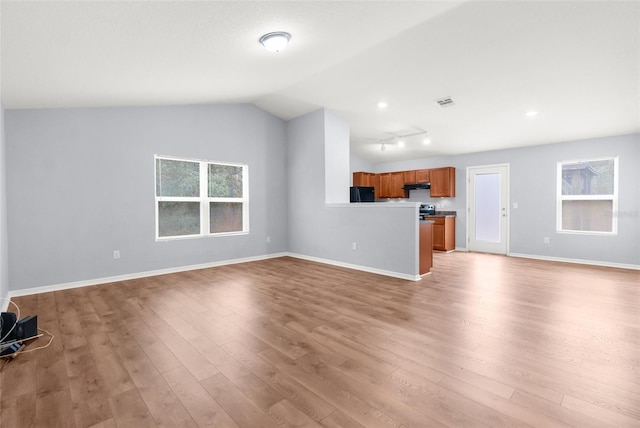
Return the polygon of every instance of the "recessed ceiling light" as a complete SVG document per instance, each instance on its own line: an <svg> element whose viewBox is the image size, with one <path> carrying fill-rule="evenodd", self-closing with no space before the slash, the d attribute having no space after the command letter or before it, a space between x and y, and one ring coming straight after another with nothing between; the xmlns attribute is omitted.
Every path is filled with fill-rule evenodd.
<svg viewBox="0 0 640 428"><path fill-rule="evenodd" d="M264 35L259 39L260 43L268 50L272 52L280 52L286 48L291 37L290 33L284 32L272 32Z"/></svg>
<svg viewBox="0 0 640 428"><path fill-rule="evenodd" d="M377 108L381 110L383 110L387 108L388 107L388 103L384 101L379 101L377 104Z"/></svg>
<svg viewBox="0 0 640 428"><path fill-rule="evenodd" d="M529 118L532 118L538 115L538 112L532 110L525 113L525 116Z"/></svg>

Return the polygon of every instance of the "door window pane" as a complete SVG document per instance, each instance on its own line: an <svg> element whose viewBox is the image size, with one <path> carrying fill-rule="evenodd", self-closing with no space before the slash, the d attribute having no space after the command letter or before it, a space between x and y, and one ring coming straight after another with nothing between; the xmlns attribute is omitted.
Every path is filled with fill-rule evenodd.
<svg viewBox="0 0 640 428"><path fill-rule="evenodd" d="M160 201L158 204L158 231L159 237L190 235L196 235L200 233L200 202L172 202Z"/></svg>
<svg viewBox="0 0 640 428"><path fill-rule="evenodd" d="M243 230L243 204L234 202L210 202L210 233L234 232Z"/></svg>
<svg viewBox="0 0 640 428"><path fill-rule="evenodd" d="M500 174L494 173L492 174L479 174L475 176L474 187L475 185L475 225L476 241L493 242L500 242L500 224L501 220L500 203Z"/></svg>

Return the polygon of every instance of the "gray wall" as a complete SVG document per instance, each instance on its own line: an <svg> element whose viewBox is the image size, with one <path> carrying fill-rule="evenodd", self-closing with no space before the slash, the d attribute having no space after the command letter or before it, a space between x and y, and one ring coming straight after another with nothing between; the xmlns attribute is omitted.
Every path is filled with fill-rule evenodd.
<svg viewBox="0 0 640 428"><path fill-rule="evenodd" d="M9 240L9 282L12 290L82 281L283 252L288 248L286 197L285 123L252 105L235 105L74 109L7 110L5 114ZM249 165L250 189L250 234L241 236L213 237L155 242L154 183L154 154L244 163ZM121 251L121 259L114 260L112 254L116 249ZM265 243L268 235L272 243Z"/></svg>
<svg viewBox="0 0 640 428"><path fill-rule="evenodd" d="M7 225L6 183L6 159L4 123L4 107L0 98L0 299L7 299L9 288L8 263L8 248ZM0 309L4 310L8 303L0 300Z"/></svg>
<svg viewBox="0 0 640 428"><path fill-rule="evenodd" d="M289 251L296 254L379 270L405 277L415 277L418 273L417 246L417 208L404 204L357 204L325 204L325 138L340 138L345 145L349 145L349 129L347 123L328 110L320 110L287 122L287 148L289 211ZM330 169L333 173L344 174L346 178L351 173L346 165L343 172ZM351 249L354 241L357 245L357 250Z"/></svg>
<svg viewBox="0 0 640 428"><path fill-rule="evenodd" d="M640 265L640 147L640 134L632 134L506 150L483 152L465 155L380 164L376 165L376 172L380 172L448 166L456 167L456 198L430 199L427 191L412 192L411 200L440 204L442 210L455 210L459 213L456 222L456 247L466 249L466 167L505 163L510 165L510 201L518 203L518 209L510 208L510 252L520 254L553 258L572 259L613 264ZM602 157L619 155L619 201L618 236L577 235L556 232L556 178L558 161ZM543 237L550 237L550 244L544 244Z"/></svg>

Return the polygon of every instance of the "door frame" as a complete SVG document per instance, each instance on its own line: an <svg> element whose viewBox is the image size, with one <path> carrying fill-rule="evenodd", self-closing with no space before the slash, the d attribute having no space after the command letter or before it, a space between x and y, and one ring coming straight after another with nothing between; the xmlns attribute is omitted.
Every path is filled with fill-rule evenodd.
<svg viewBox="0 0 640 428"><path fill-rule="evenodd" d="M470 246L471 204L471 171L478 169L493 168L504 167L506 170L505 178L506 182L505 194L505 206L506 210L505 225L505 233L504 238L506 241L505 255L510 255L510 218L511 214L510 195L510 163L503 163L501 164L480 165L468 166L466 168L466 215L466 250L471 251Z"/></svg>

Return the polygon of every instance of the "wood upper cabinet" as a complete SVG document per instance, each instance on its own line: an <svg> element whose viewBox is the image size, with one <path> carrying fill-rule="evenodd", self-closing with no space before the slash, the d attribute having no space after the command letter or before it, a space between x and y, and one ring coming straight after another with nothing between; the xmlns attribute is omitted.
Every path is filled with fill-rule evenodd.
<svg viewBox="0 0 640 428"><path fill-rule="evenodd" d="M378 192L377 198L390 198L391 180L391 173L380 173L375 175L378 182L376 189Z"/></svg>
<svg viewBox="0 0 640 428"><path fill-rule="evenodd" d="M368 172L353 172L353 186L360 186L375 187L375 198L405 198L404 184L409 184L431 182L430 197L455 197L455 168L451 167L444 167L442 168L402 171L375 174Z"/></svg>
<svg viewBox="0 0 640 428"><path fill-rule="evenodd" d="M441 168L429 169L431 186L430 193L430 197L455 197L455 168L451 167L445 167Z"/></svg>
<svg viewBox="0 0 640 428"><path fill-rule="evenodd" d="M392 172L391 175L391 198L405 198L405 193L403 188L405 183L404 178L404 172Z"/></svg>
<svg viewBox="0 0 640 428"><path fill-rule="evenodd" d="M410 171L403 171L404 183L406 184L410 184L417 183L416 178L416 172L417 171L414 170Z"/></svg>
<svg viewBox="0 0 640 428"><path fill-rule="evenodd" d="M379 180L379 192L378 197L383 198L401 198L405 197L404 190L403 191L404 183L404 175L402 171L398 172L376 174Z"/></svg>
<svg viewBox="0 0 640 428"><path fill-rule="evenodd" d="M416 181L413 182L415 183L423 183L430 182L430 170L428 169L421 169L423 170L419 170L415 171L415 175Z"/></svg>
<svg viewBox="0 0 640 428"><path fill-rule="evenodd" d="M375 184L375 175L377 174L366 172L353 172L353 186L360 186L373 187Z"/></svg>

